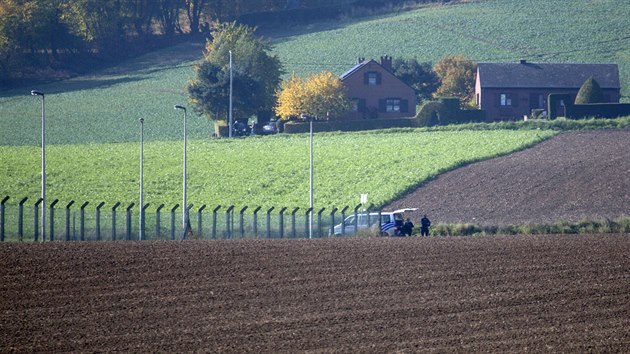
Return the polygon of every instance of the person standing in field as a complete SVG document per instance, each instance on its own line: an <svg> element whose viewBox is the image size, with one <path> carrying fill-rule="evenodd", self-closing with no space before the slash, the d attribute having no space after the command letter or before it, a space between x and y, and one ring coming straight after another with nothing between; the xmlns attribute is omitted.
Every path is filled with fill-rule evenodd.
<svg viewBox="0 0 630 354"><path fill-rule="evenodd" d="M412 234L414 225L409 218L407 218L402 228L402 232L403 236L411 236Z"/></svg>
<svg viewBox="0 0 630 354"><path fill-rule="evenodd" d="M420 220L421 226L421 236L429 236L429 228L431 224L430 220L428 219L427 215L424 215L422 219Z"/></svg>

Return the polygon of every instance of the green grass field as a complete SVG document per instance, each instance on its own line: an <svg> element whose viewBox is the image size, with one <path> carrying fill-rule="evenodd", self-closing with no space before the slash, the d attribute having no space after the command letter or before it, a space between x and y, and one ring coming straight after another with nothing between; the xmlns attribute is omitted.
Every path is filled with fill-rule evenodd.
<svg viewBox="0 0 630 354"><path fill-rule="evenodd" d="M554 132L541 130L503 130L436 132L421 132L411 129L369 133L317 133L314 147L315 203L320 206L332 206L357 205L361 193L369 193L369 203L382 205L440 173L473 161L489 158L531 145L551 136ZM247 205L303 207L308 205L309 187L309 147L308 135L293 135L229 140L189 140L188 159L188 201L197 205ZM93 206L102 200L110 204L120 201L124 203L137 202L139 195L139 143L54 145L47 149L47 194L51 201L57 197L63 205L73 198L79 204L89 200ZM183 142L167 141L145 143L145 198L147 203L173 205L181 202ZM36 147L5 147L0 147L0 196L11 195L13 204L25 196L34 202L40 194L40 149Z"/></svg>
<svg viewBox="0 0 630 354"><path fill-rule="evenodd" d="M192 58L201 57L202 47L199 43L183 43L151 53L89 76L0 92L0 195L36 197L39 193L40 99L29 95L31 88L46 92L49 197L67 200L133 201L137 198L140 127L138 118L145 118L147 202L176 203L181 197L181 167L182 113L173 109L173 104L186 104L185 85L194 75ZM622 76L623 94L630 95L630 3L616 0L549 0L489 0L453 5L432 7L383 16L309 25L282 36L269 31L287 73L305 74L325 70L341 73L350 68L358 56L379 58L382 54L433 62L446 54L463 54L476 61L513 61L523 58L533 61L617 62ZM381 204L396 198L428 178L468 161L475 161L523 147L551 134L543 131L505 132L465 132L422 133L413 130L376 134L324 134L317 138L316 203L343 205L356 203L360 193L370 193L370 202ZM263 138L221 141L207 139L213 131L211 122L188 111L190 201L195 203L305 206L308 202L308 147L305 136ZM422 172L409 174L408 169Z"/></svg>

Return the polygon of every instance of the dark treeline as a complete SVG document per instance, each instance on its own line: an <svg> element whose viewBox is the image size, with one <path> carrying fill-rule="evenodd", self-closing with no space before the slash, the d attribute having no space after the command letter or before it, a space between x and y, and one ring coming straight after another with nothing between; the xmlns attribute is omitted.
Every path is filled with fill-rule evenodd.
<svg viewBox="0 0 630 354"><path fill-rule="evenodd" d="M341 8L352 6L374 8L411 3L437 2L437 0L0 0L0 84L4 86L33 78L45 79L60 78L89 70L99 63L109 63L147 51L156 46L167 43L176 36L183 35L209 34L211 23L239 20L255 25L264 22L281 22L299 12L301 18L320 19L327 16L336 16Z"/></svg>

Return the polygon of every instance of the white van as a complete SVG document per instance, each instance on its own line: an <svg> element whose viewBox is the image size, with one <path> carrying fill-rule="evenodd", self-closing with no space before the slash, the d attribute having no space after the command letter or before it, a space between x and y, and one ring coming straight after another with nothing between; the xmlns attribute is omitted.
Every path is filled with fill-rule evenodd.
<svg viewBox="0 0 630 354"><path fill-rule="evenodd" d="M359 230L368 228L372 228L376 229L379 218L379 212L374 212L368 213L357 213L356 228L355 227L355 217L354 213L345 218L344 222L334 226L334 236L349 235L354 235ZM414 211L418 208L407 208L389 212L381 212L380 225L380 234L384 236L396 236L396 228L402 227L404 223L404 213L410 211Z"/></svg>

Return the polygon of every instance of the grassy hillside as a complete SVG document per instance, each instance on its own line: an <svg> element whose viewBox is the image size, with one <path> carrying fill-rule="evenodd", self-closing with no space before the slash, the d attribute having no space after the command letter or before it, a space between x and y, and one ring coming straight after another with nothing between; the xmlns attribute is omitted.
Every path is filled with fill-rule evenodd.
<svg viewBox="0 0 630 354"><path fill-rule="evenodd" d="M324 70L332 70L339 74L350 68L358 57L377 58L386 54L396 57L410 58L415 57L422 61L434 62L445 55L462 54L477 62L494 61L516 61L522 58L532 61L553 62L612 62L619 63L622 74L625 95L630 95L630 2L615 0L527 0L489 0L457 5L438 6L358 21L351 20L339 23L323 23L305 28L307 33L276 39L276 50L288 68L302 74Z"/></svg>
<svg viewBox="0 0 630 354"><path fill-rule="evenodd" d="M550 131L525 130L517 131L500 130L492 131L426 132L407 129L372 133L317 134L314 149L315 179L315 203L321 206L358 205L360 193L368 193L370 202L378 205L393 200L428 178L466 163L506 153L535 143L552 135ZM228 140L194 140L189 142L188 157L189 202L196 204L222 205L307 206L309 193L309 135L292 135ZM128 203L139 199L139 143L121 143L116 144L55 145L47 149L48 197L60 199L64 205L70 200L113 203L117 201ZM145 182L146 202L156 205L181 203L182 163L182 142L167 142L145 143ZM40 193L40 149L36 147L0 147L0 197L11 195L13 204L26 195L34 202Z"/></svg>
<svg viewBox="0 0 630 354"><path fill-rule="evenodd" d="M295 72L299 74L328 70L340 73L351 67L358 56L377 58L385 54L406 58L415 57L423 61L435 61L445 54L463 54L477 61L512 61L522 58L537 61L616 62L620 65L624 95L630 95L630 2L614 0L578 0L569 2L562 0L489 0L465 4L433 7L374 18L318 24L299 29L292 35L281 37L273 33L276 52L284 63L287 73ZM136 141L139 133L138 118L143 116L150 124L146 140L181 140L181 117L172 109L173 103L186 103L185 84L193 76L192 59L201 56L202 46L184 44L149 54L117 67L91 76L0 93L0 145L39 145L39 101L29 95L30 89L39 89L47 93L47 142L54 144L74 144ZM189 131L191 138L205 138L211 134L212 128L206 118L190 114Z"/></svg>

